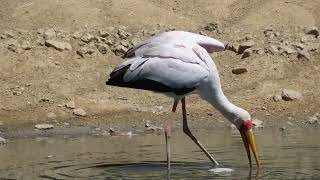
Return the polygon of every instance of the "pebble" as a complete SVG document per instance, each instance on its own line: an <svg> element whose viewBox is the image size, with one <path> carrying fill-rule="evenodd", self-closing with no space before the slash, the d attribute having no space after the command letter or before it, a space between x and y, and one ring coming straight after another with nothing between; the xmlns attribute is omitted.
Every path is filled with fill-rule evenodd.
<svg viewBox="0 0 320 180"><path fill-rule="evenodd" d="M219 23L213 22L215 23L210 23L204 27L205 30L210 31L214 31L219 29Z"/></svg>
<svg viewBox="0 0 320 180"><path fill-rule="evenodd" d="M119 36L119 38L123 39L127 39L127 37L131 36L131 34L127 32L123 31L125 30L119 29L117 33Z"/></svg>
<svg viewBox="0 0 320 180"><path fill-rule="evenodd" d="M8 48L7 46L8 50L14 51L12 52L17 52L17 50L20 46L17 40L13 39L9 39L6 44L7 44Z"/></svg>
<svg viewBox="0 0 320 180"><path fill-rule="evenodd" d="M283 126L279 128L280 131L284 131L288 128L284 126Z"/></svg>
<svg viewBox="0 0 320 180"><path fill-rule="evenodd" d="M47 40L46 39L45 44L47 47L51 47L55 48L55 49L60 51L67 50L72 50L72 46L69 43L65 42L61 42L54 40Z"/></svg>
<svg viewBox="0 0 320 180"><path fill-rule="evenodd" d="M4 31L3 34L5 36L9 38L14 38L15 35L13 31L11 30L6 30L8 31Z"/></svg>
<svg viewBox="0 0 320 180"><path fill-rule="evenodd" d="M83 47L79 49L79 51L78 49L76 53L83 58L84 58L86 54L89 54L90 55L94 53L95 52L94 49L86 47Z"/></svg>
<svg viewBox="0 0 320 180"><path fill-rule="evenodd" d="M56 33L54 29L50 28L51 29L47 29L44 33L44 39L46 40L50 40L55 38L56 37Z"/></svg>
<svg viewBox="0 0 320 180"><path fill-rule="evenodd" d="M253 53L252 49L249 48L249 49L244 50L243 54L241 58L243 59L251 56Z"/></svg>
<svg viewBox="0 0 320 180"><path fill-rule="evenodd" d="M234 52L237 53L239 52L239 44L235 43L236 44L227 44L226 49Z"/></svg>
<svg viewBox="0 0 320 180"><path fill-rule="evenodd" d="M99 30L99 36L104 37L108 37L110 35L108 31L104 30Z"/></svg>
<svg viewBox="0 0 320 180"><path fill-rule="evenodd" d="M290 47L287 46L283 48L284 51L283 52L288 55L291 55L296 53L298 52L294 49Z"/></svg>
<svg viewBox="0 0 320 180"><path fill-rule="evenodd" d="M41 130L53 129L55 127L53 125L47 124L36 124L35 127L36 129Z"/></svg>
<svg viewBox="0 0 320 180"><path fill-rule="evenodd" d="M318 119L317 117L309 117L308 121L306 122L309 124L317 124L319 120Z"/></svg>
<svg viewBox="0 0 320 180"><path fill-rule="evenodd" d="M288 101L292 101L300 99L302 96L302 94L300 92L288 89L284 89L283 91L282 89L282 95L281 95L283 100Z"/></svg>
<svg viewBox="0 0 320 180"><path fill-rule="evenodd" d="M116 46L114 50L115 54L118 56L120 56L126 53L128 50L127 48L119 44L119 45Z"/></svg>
<svg viewBox="0 0 320 180"><path fill-rule="evenodd" d="M282 99L281 95L274 95L273 98L274 101L277 102L281 101Z"/></svg>
<svg viewBox="0 0 320 180"><path fill-rule="evenodd" d="M78 108L73 110L73 114L77 116L86 116L86 113L82 108Z"/></svg>
<svg viewBox="0 0 320 180"><path fill-rule="evenodd" d="M96 43L96 46L98 50L101 54L106 54L108 51L109 46L105 44L100 43Z"/></svg>
<svg viewBox="0 0 320 180"><path fill-rule="evenodd" d="M66 103L65 106L66 107L71 109L75 109L76 105L75 107L75 102L74 101L70 101Z"/></svg>
<svg viewBox="0 0 320 180"><path fill-rule="evenodd" d="M73 33L72 36L74 39L78 39L82 37L82 32L81 31L77 31Z"/></svg>
<svg viewBox="0 0 320 180"><path fill-rule="evenodd" d="M95 36L91 35L93 34L85 33L87 34L84 34L81 38L82 41L86 43L90 43L91 41L96 40Z"/></svg>
<svg viewBox="0 0 320 180"><path fill-rule="evenodd" d="M238 74L236 75L248 72L247 68L243 68L245 67L241 68L236 68L232 69L232 73L234 74Z"/></svg>
<svg viewBox="0 0 320 180"><path fill-rule="evenodd" d="M0 145L3 144L7 143L6 142L6 139L5 139L1 137L0 138Z"/></svg>
<svg viewBox="0 0 320 180"><path fill-rule="evenodd" d="M275 55L279 53L280 52L277 46L272 44L267 47L266 48L267 52L272 53L270 54Z"/></svg>
<svg viewBox="0 0 320 180"><path fill-rule="evenodd" d="M256 44L255 43L253 40L249 40L245 42L244 42L239 45L238 53L241 54L247 49L252 47Z"/></svg>
<svg viewBox="0 0 320 180"><path fill-rule="evenodd" d="M298 53L298 57L299 59L303 59L310 60L311 58L311 56L307 50L299 50L297 51Z"/></svg>
<svg viewBox="0 0 320 180"><path fill-rule="evenodd" d="M317 27L306 27L304 30L305 33L309 35L313 35L317 38L319 35L319 28Z"/></svg>
<svg viewBox="0 0 320 180"><path fill-rule="evenodd" d="M22 49L26 50L30 50L31 48L30 42L28 41L24 41L26 40L22 41L21 46Z"/></svg>

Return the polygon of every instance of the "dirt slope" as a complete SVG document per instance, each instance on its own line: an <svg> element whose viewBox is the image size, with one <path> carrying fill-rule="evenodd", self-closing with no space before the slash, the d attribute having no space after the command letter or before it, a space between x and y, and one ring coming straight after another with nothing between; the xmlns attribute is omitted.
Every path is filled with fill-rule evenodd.
<svg viewBox="0 0 320 180"><path fill-rule="evenodd" d="M122 51L156 33L174 29L202 33L236 46L251 39L255 44L249 57L242 59L242 55L231 50L212 55L216 62L221 75L223 87L228 97L235 103L243 107L260 119L278 119L282 117L309 117L319 112L320 98L320 59L319 36L309 35L303 30L307 27L320 27L320 1L276 0L267 1L237 0L214 1L206 0L174 1L164 0L63 0L0 0L0 113L0 120L5 126L44 121L69 121L94 123L126 119L131 115L141 121L146 114L151 119L154 112L165 112L170 110L171 100L161 95L150 92L110 87L105 87L105 81L114 66L122 61L121 56ZM190 114L194 114L194 118L212 118L206 114L212 113L221 119L219 114L197 96L193 95L186 100L190 103ZM59 51L45 44L45 31L54 30L53 40L71 44L72 50ZM273 96L280 95L283 89L291 89L301 93L302 97L295 101L274 101ZM85 118L79 118L73 114L73 110L65 107L65 102L74 101L76 108L83 108L87 114ZM232 73L232 68L245 67L249 72L237 75ZM288 46L296 52L287 55L285 50ZM94 36L84 43L84 36L89 35ZM306 57L299 57L300 50L307 53ZM218 27L212 29L210 23L217 23ZM105 31L109 35L101 35L100 31ZM101 47L106 49L106 53L102 51ZM48 115L51 111L55 116ZM276 50L269 48L276 47Z"/></svg>

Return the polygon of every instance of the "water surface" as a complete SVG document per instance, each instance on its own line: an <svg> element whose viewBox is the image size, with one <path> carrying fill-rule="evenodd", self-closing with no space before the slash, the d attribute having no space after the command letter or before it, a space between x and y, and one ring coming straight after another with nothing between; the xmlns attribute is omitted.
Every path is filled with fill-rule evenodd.
<svg viewBox="0 0 320 180"><path fill-rule="evenodd" d="M57 138L46 138L13 140L0 148L0 179L140 179L167 179L168 175L166 170L164 137L160 135L149 134L129 137L101 137ZM181 132L174 132L172 140L172 169L170 173L170 179L296 179L320 179L320 130L316 128L301 129L297 128L282 132L278 130L270 130L255 131L256 140L262 163L262 167L257 176L255 169L250 173L244 148L238 132L226 131L198 131L194 133L222 165L235 170L232 174L223 176L214 174L208 171L212 167L210 163L199 149Z"/></svg>

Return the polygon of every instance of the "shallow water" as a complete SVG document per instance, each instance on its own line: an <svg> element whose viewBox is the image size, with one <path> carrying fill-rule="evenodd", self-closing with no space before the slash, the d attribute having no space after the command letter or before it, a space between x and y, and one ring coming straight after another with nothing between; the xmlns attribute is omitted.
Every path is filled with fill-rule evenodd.
<svg viewBox="0 0 320 180"><path fill-rule="evenodd" d="M82 137L69 139L57 138L46 138L13 140L0 148L0 179L140 179L164 179L168 178L165 159L165 143L163 135L149 135L127 137ZM210 163L203 154L182 132L174 132L172 140L172 169L170 173L171 179L295 179L320 179L320 129L290 129L284 133L277 130L264 130L255 132L255 137L263 166L257 175L255 169L250 173L244 148L238 132L227 131L198 131L194 133L220 163L225 167L234 169L233 174L217 175L207 171L212 168Z"/></svg>

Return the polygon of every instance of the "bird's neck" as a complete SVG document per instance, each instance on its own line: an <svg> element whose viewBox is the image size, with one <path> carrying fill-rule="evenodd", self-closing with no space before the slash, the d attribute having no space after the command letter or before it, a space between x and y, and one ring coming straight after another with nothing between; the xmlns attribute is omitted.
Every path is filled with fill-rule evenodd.
<svg viewBox="0 0 320 180"><path fill-rule="evenodd" d="M206 87L207 89L204 94L201 94L202 98L204 98L206 100L219 111L221 112L223 116L227 119L233 124L237 126L237 127L240 126L239 121L237 121L237 112L242 111L244 110L230 102L223 92L220 84L220 80L218 79L214 79L213 82L209 83L211 85Z"/></svg>

